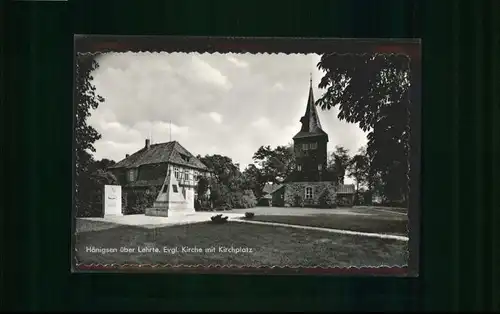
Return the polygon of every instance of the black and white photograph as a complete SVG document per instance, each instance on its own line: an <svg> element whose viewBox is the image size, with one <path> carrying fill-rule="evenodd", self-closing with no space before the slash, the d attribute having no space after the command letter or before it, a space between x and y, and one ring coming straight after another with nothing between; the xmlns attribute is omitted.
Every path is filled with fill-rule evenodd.
<svg viewBox="0 0 500 314"><path fill-rule="evenodd" d="M412 193L420 193L410 182L417 166L412 163L414 136L411 120L421 104L412 102L410 92L414 80L409 56L373 51L355 54L337 53L333 44L328 51L296 53L263 53L215 51L147 51L135 50L75 51L74 132L74 180L73 263L77 272L93 265L102 270L131 267L156 269L225 267L230 268L286 267L291 268L405 268L409 264L411 227L408 210L419 211L410 202Z"/></svg>

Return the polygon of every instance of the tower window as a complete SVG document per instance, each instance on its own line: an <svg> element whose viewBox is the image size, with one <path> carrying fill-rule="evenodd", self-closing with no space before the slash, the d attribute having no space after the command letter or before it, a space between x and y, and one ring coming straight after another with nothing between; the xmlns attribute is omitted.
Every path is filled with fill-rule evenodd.
<svg viewBox="0 0 500 314"><path fill-rule="evenodd" d="M172 185L172 189L174 193L178 193L178 189L177 185Z"/></svg>
<svg viewBox="0 0 500 314"><path fill-rule="evenodd" d="M302 149L305 151L309 149L309 144L305 143L307 144L302 144Z"/></svg>
<svg viewBox="0 0 500 314"><path fill-rule="evenodd" d="M312 187L306 187L305 192L305 199L312 199L313 197L313 191Z"/></svg>
<svg viewBox="0 0 500 314"><path fill-rule="evenodd" d="M301 165L297 165L297 170L299 171L303 170L302 169Z"/></svg>
<svg viewBox="0 0 500 314"><path fill-rule="evenodd" d="M315 141L314 143L310 143L310 149L317 149L317 144Z"/></svg>
<svg viewBox="0 0 500 314"><path fill-rule="evenodd" d="M179 179L180 174L179 170L180 169L176 167L174 168L175 178L178 179Z"/></svg>

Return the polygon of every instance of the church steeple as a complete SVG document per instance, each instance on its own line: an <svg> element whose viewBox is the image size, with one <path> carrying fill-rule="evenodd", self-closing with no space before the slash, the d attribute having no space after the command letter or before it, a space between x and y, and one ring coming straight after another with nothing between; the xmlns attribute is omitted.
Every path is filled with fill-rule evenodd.
<svg viewBox="0 0 500 314"><path fill-rule="evenodd" d="M327 136L327 135L322 129L318 113L316 107L313 93L312 80L312 74L310 74L310 82L308 98L307 102L306 109L304 116L300 120L302 126L300 132L293 138L300 138L314 136L322 135Z"/></svg>

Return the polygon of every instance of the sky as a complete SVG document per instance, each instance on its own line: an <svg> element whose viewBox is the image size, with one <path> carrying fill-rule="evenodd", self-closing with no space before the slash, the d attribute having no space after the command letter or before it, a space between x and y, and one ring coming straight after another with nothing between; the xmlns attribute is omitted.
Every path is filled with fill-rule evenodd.
<svg viewBox="0 0 500 314"><path fill-rule="evenodd" d="M311 76L316 100L324 93L317 86L323 73L316 67L321 57L315 54L255 54L139 53L107 53L98 58L99 68L92 73L97 93L106 99L91 115L88 121L103 137L94 144L96 159L106 158L118 161L144 147L146 137L151 139L152 144L176 140L194 155L219 154L228 156L243 169L252 162L253 155L261 145L277 146L292 143L292 138L300 129L300 118L305 112ZM331 152L337 144L343 146L353 153L366 143L366 135L357 126L338 120L336 109L325 111L317 108L322 126L329 136L328 148Z"/></svg>

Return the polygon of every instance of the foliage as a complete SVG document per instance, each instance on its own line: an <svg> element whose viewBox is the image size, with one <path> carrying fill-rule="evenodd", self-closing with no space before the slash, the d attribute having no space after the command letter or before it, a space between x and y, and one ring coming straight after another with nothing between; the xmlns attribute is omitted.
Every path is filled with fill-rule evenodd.
<svg viewBox="0 0 500 314"><path fill-rule="evenodd" d="M327 188L320 194L319 199L319 204L321 208L335 208L336 206L336 197L332 189Z"/></svg>
<svg viewBox="0 0 500 314"><path fill-rule="evenodd" d="M402 198L406 199L408 194L407 174L409 170L408 160L409 148L409 110L411 105L408 93L410 85L409 63L406 57L379 54L371 55L352 55L324 54L317 66L326 73L319 84L319 88L325 88L326 92L316 103L324 109L330 109L337 106L339 110L338 118L351 123L357 123L361 129L368 133L367 153L370 160L370 174L374 181L378 175L383 184L383 193L386 198L394 200Z"/></svg>
<svg viewBox="0 0 500 314"><path fill-rule="evenodd" d="M252 190L255 196L255 197L259 198L263 196L263 189L267 181L265 176L260 169L253 164L249 164L247 168L244 170L243 174L244 180L247 184L246 188L248 188Z"/></svg>
<svg viewBox="0 0 500 314"><path fill-rule="evenodd" d="M277 184L283 182L293 171L295 167L295 163L293 145L290 144L285 146L278 146L273 149L269 146L261 146L253 156L253 160L260 166L263 183L269 182Z"/></svg>
<svg viewBox="0 0 500 314"><path fill-rule="evenodd" d="M215 181L215 182L211 183L211 187L210 200L214 207L221 207L225 206L229 207L231 206L230 191L228 187L222 184Z"/></svg>
<svg viewBox="0 0 500 314"><path fill-rule="evenodd" d="M216 181L226 186L228 186L232 180L239 172L239 166L233 163L231 158L216 154L214 155L207 155L203 157L200 157L200 160L211 170L213 175L216 179Z"/></svg>
<svg viewBox="0 0 500 314"><path fill-rule="evenodd" d="M333 174L334 180L338 184L344 184L344 179L346 175L346 172L350 162L350 157L348 153L348 150L341 146L336 146L335 151L331 154L330 163L328 170Z"/></svg>
<svg viewBox="0 0 500 314"><path fill-rule="evenodd" d="M251 219L256 215L252 212L246 212L245 214L245 218L250 219Z"/></svg>
<svg viewBox="0 0 500 314"><path fill-rule="evenodd" d="M348 168L348 176L354 179L356 188L356 199L359 199L358 193L361 187L368 185L370 169L370 162L369 158L366 153L366 148L361 148L358 153L352 157L349 163Z"/></svg>
<svg viewBox="0 0 500 314"><path fill-rule="evenodd" d="M213 177L205 183L202 178L198 183L198 198L199 204L195 206L201 209L205 208L202 193L206 188L210 188L210 196L209 201L215 209L220 209L245 208L255 207L257 202L254 191L259 189L259 183L256 178L260 175L256 168L247 168L248 171L241 173L238 164L234 164L230 158L226 156L216 155L207 155L199 158L213 171Z"/></svg>
<svg viewBox="0 0 500 314"><path fill-rule="evenodd" d="M108 159L104 158L104 159L98 161L92 162L94 163L89 164L88 169L89 172L94 172L99 170L106 171L107 171L107 169L116 163L115 161Z"/></svg>
<svg viewBox="0 0 500 314"><path fill-rule="evenodd" d="M205 195L208 191L209 187L209 183L208 179L207 179L203 177L199 178L197 183L196 190L197 194L201 196L201 195Z"/></svg>
<svg viewBox="0 0 500 314"><path fill-rule="evenodd" d="M255 207L257 203L257 199L256 198L251 190L246 190L242 192L237 191L230 193L231 208L241 209L244 208L250 208Z"/></svg>
<svg viewBox="0 0 500 314"><path fill-rule="evenodd" d="M95 172L81 177L80 180L80 185L78 201L78 205L76 208L76 213L77 217L103 217L103 200L102 200L104 185L112 185L117 184L116 177L110 173L102 170L99 170Z"/></svg>
<svg viewBox="0 0 500 314"><path fill-rule="evenodd" d="M125 207L124 214L144 214L146 208L150 208L152 207L158 193L158 188L152 187L148 189L136 189L130 190L126 192L127 206Z"/></svg>
<svg viewBox="0 0 500 314"><path fill-rule="evenodd" d="M215 215L211 217L211 221L215 223L226 223L228 221L228 217L226 216L222 216L222 214L217 214L219 215Z"/></svg>
<svg viewBox="0 0 500 314"><path fill-rule="evenodd" d="M76 166L75 181L75 204L77 211L82 214L89 211L87 195L88 193L86 184L94 179L89 177L93 171L88 167L93 163L91 152L95 152L94 144L101 136L93 127L87 124L87 119L90 115L92 110L95 110L104 99L95 93L96 89L92 82L93 78L91 73L98 68L98 64L94 56L86 55L78 55L76 61L76 78L75 85L76 91L75 100L76 112L74 128L75 136L75 162Z"/></svg>

